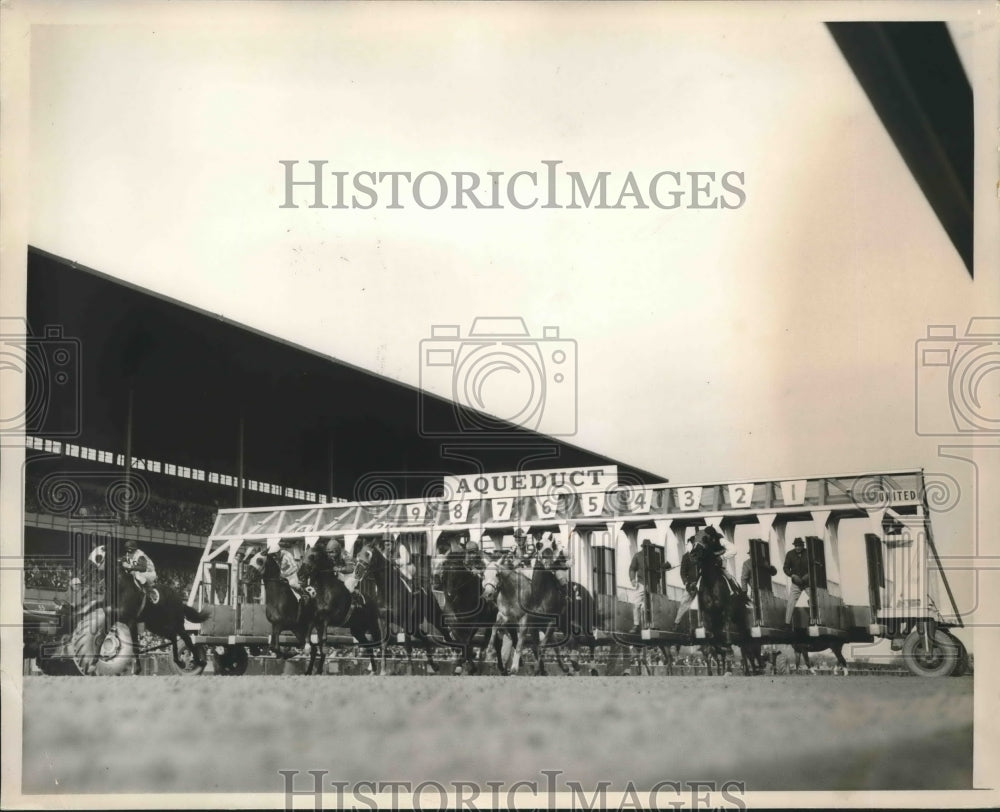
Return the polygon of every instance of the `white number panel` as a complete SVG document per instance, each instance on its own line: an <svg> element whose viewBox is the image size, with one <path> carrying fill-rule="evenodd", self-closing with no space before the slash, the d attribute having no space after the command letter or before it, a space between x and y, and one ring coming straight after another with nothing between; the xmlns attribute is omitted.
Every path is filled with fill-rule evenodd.
<svg viewBox="0 0 1000 812"><path fill-rule="evenodd" d="M685 511L689 511L698 510L701 504L702 488L700 485L693 487L685 487L675 489L676 502L678 510Z"/></svg>
<svg viewBox="0 0 1000 812"><path fill-rule="evenodd" d="M792 480L780 482L783 503L786 505L800 505L804 503L806 491L806 480Z"/></svg>
<svg viewBox="0 0 1000 812"><path fill-rule="evenodd" d="M580 509L584 516L597 516L603 514L605 503L605 497L603 492L598 493L586 493L580 494Z"/></svg>
<svg viewBox="0 0 1000 812"><path fill-rule="evenodd" d="M514 500L511 498L493 498L491 501L491 516L493 521L505 521L511 518Z"/></svg>
<svg viewBox="0 0 1000 812"><path fill-rule="evenodd" d="M754 483L745 483L743 484L732 484L727 486L728 494L728 500L731 507L736 508L748 508L751 506L754 487Z"/></svg>
<svg viewBox="0 0 1000 812"><path fill-rule="evenodd" d="M540 518L557 518L557 499L554 497L536 497L536 507L537 513Z"/></svg>
<svg viewBox="0 0 1000 812"><path fill-rule="evenodd" d="M448 503L448 508L449 518L452 523L466 523L468 520L468 513L470 505L468 501L453 501Z"/></svg>
<svg viewBox="0 0 1000 812"><path fill-rule="evenodd" d="M630 513L638 514L643 513L648 513L650 509L650 504L652 493L650 489L642 488L635 488L628 494L628 508Z"/></svg>

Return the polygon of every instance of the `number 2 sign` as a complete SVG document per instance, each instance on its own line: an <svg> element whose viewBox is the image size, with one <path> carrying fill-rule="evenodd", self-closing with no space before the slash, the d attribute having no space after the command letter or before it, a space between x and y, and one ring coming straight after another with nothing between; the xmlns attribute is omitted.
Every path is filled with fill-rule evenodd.
<svg viewBox="0 0 1000 812"><path fill-rule="evenodd" d="M732 484L727 486L729 503L732 508L750 508L753 496L754 486L753 482L744 484Z"/></svg>

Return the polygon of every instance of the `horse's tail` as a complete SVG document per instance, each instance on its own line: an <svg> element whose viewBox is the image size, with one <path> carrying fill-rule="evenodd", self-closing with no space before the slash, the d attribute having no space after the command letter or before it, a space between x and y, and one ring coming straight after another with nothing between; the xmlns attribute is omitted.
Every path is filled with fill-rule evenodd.
<svg viewBox="0 0 1000 812"><path fill-rule="evenodd" d="M188 622L197 623L201 623L205 621L210 617L210 613L206 610L199 610L184 603L183 608L184 617Z"/></svg>

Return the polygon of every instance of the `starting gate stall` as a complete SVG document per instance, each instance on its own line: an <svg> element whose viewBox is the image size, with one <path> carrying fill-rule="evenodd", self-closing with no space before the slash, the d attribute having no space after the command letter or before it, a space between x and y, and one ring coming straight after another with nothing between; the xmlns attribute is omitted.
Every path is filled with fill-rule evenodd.
<svg viewBox="0 0 1000 812"><path fill-rule="evenodd" d="M727 565L738 580L737 565L750 558L752 605L748 610L752 634L767 643L787 643L811 638L863 643L890 637L914 673L932 675L954 673L967 658L963 646L948 629L963 625L934 548L923 471L915 470L688 485L620 483L614 465L593 468L445 477L441 493L430 498L221 510L206 546L189 601L211 615L197 630L198 641L216 647L224 662L246 660L236 649L266 643L269 627L263 614L263 595L245 577L246 560L269 541L292 538L298 554L321 538L337 538L349 559L367 537L390 538L407 544L419 584L430 587L431 555L439 555L450 538L465 536L482 542L486 552L512 547L516 530L537 537L550 530L562 540L569 557L570 577L593 593L597 610L596 637L610 642L691 644L692 636L674 623L684 591L678 571L687 538L701 527L715 527L736 553ZM785 627L789 580L781 568L796 537L805 541L810 578L792 615L791 629ZM629 564L640 549L648 550L642 564L651 572L642 633L633 635L632 587L627 577ZM943 584L953 611L947 619L938 609L938 589ZM697 640L706 637L695 608L690 616ZM345 630L332 630L331 642L351 641ZM673 568L660 576L663 561Z"/></svg>

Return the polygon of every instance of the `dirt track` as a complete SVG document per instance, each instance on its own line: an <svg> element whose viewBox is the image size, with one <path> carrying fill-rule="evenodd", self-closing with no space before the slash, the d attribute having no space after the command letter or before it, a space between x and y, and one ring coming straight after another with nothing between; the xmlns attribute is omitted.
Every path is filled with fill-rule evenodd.
<svg viewBox="0 0 1000 812"><path fill-rule="evenodd" d="M26 678L24 711L24 792L240 791L281 792L279 769L328 769L330 780L541 780L540 769L563 770L563 778L589 786L604 778L620 789L630 780L647 789L660 780L743 780L749 790L812 789L940 789L972 786L972 680L881 677L642 678L350 677Z"/></svg>

